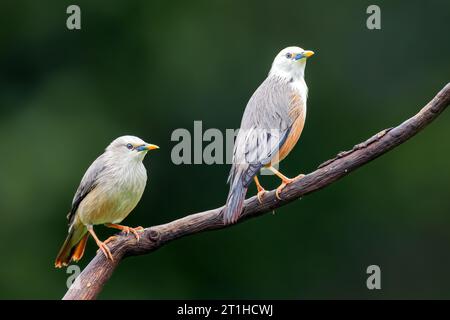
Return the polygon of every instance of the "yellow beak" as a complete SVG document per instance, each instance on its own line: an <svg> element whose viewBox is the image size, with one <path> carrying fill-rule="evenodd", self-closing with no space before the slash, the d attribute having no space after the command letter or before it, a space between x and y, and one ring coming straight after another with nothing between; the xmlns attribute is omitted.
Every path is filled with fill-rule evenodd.
<svg viewBox="0 0 450 320"><path fill-rule="evenodd" d="M152 144L148 144L144 147L148 150L160 149L159 148L159 146Z"/></svg>
<svg viewBox="0 0 450 320"><path fill-rule="evenodd" d="M314 52L310 50L305 50L303 53L304 56L308 58L312 56L313 54L314 56Z"/></svg>

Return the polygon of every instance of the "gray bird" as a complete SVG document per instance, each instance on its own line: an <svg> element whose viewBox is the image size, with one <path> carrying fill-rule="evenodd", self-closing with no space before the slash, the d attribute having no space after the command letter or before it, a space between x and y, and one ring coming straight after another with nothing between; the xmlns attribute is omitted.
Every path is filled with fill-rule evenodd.
<svg viewBox="0 0 450 320"><path fill-rule="evenodd" d="M282 181L276 192L277 198L283 187L295 180L286 177L273 167L287 156L299 139L304 126L306 114L306 105L308 89L304 79L304 72L307 58L315 53L298 47L289 47L282 50L275 58L268 76L252 95L245 109L240 128L234 146L233 161L228 180L230 188L223 216L224 224L235 223L240 215L247 190L252 180L256 183L260 203L265 191L258 181L257 174L261 168L266 167L279 177Z"/></svg>
<svg viewBox="0 0 450 320"><path fill-rule="evenodd" d="M155 145L146 143L138 137L130 136L123 136L114 140L98 158L93 162L84 175L72 202L72 207L67 217L69 221L69 229L67 237L55 260L55 267L67 266L72 261L79 261L83 256L87 240L90 233L107 258L113 259L110 251L105 242L100 241L94 231L93 226L103 224L109 227L121 230L127 233L132 232L139 241L139 235L137 231L142 230L142 227L133 228L119 225L137 205L140 200L146 186L147 176L146 170L142 162L147 151L160 148Z"/></svg>

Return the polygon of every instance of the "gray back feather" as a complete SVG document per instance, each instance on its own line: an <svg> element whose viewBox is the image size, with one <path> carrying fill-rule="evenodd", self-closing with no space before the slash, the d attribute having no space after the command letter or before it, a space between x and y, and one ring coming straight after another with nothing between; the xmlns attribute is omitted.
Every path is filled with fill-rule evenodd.
<svg viewBox="0 0 450 320"><path fill-rule="evenodd" d="M264 165L268 164L286 139L294 121L289 115L292 96L292 90L286 80L273 76L269 76L259 87L250 99L247 105L241 122L241 126L235 142L233 157L233 163L228 180L231 185L237 183L236 179L240 179L244 187L248 187L253 177Z"/></svg>

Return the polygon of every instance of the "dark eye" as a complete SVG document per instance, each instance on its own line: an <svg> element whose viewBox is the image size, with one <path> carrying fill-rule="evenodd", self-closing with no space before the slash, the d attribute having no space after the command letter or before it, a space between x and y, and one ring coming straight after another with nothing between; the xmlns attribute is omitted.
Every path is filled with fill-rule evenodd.
<svg viewBox="0 0 450 320"><path fill-rule="evenodd" d="M291 53L287 53L286 56L286 58L290 59L291 57L292 59L292 54Z"/></svg>
<svg viewBox="0 0 450 320"><path fill-rule="evenodd" d="M133 145L129 143L125 146L130 150L134 149L133 148Z"/></svg>

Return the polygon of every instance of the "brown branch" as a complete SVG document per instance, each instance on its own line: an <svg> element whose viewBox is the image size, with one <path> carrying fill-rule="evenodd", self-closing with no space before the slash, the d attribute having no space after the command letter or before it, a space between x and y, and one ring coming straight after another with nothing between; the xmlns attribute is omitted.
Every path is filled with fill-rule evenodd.
<svg viewBox="0 0 450 320"><path fill-rule="evenodd" d="M366 141L355 146L352 150L339 153L336 157L323 163L317 170L294 182L284 189L281 195L282 201L277 199L273 190L265 194L263 202L261 205L255 196L245 201L243 214L237 223L239 223L249 218L256 217L325 187L345 176L349 173L403 143L416 134L435 119L441 112L445 110L450 101L450 82L417 114L396 127L383 130ZM223 224L221 215L223 207L215 209L190 215L169 223L144 229L140 242L135 241L134 237L121 234L113 241L108 244L114 257L113 263L106 259L101 252L96 255L69 289L63 299L95 299L120 262L124 257L146 254L155 250L175 239L205 231L229 227Z"/></svg>

